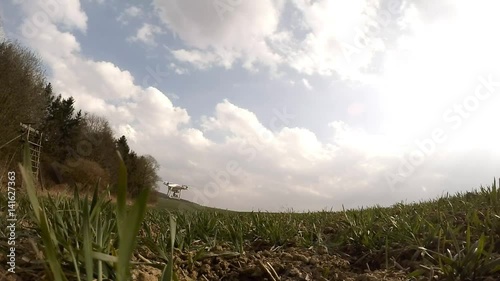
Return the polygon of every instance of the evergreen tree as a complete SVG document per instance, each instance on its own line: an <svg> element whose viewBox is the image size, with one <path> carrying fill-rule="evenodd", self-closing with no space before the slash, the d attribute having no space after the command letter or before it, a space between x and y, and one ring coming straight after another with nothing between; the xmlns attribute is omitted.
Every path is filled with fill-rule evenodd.
<svg viewBox="0 0 500 281"><path fill-rule="evenodd" d="M120 153L126 164L129 157L128 157L130 153L130 148L127 141L126 137L123 134L116 142L116 147L117 149Z"/></svg>
<svg viewBox="0 0 500 281"><path fill-rule="evenodd" d="M146 189L155 189L157 183L160 179L157 173L159 166L158 162L151 155L141 156L137 155L137 153L130 149L126 137L122 135L116 142L116 148L121 154L127 168L128 178L127 176L128 190L129 194L133 197L137 195L142 191Z"/></svg>
<svg viewBox="0 0 500 281"><path fill-rule="evenodd" d="M43 129L45 136L44 150L52 155L57 161L64 162L70 155L71 151L75 150L80 133L82 124L82 115L81 111L75 112L74 103L74 99L71 97L64 99L60 95L56 97L53 94L50 98L50 101L43 124ZM47 87L45 91L51 91L51 87Z"/></svg>

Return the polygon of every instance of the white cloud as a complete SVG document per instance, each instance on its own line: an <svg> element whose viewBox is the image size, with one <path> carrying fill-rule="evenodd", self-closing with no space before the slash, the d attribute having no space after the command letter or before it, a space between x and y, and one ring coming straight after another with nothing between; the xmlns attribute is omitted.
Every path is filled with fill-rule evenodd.
<svg viewBox="0 0 500 281"><path fill-rule="evenodd" d="M117 17L117 21L125 25L129 23L129 20L133 18L137 18L143 14L142 10L139 7L135 6L131 6L127 8Z"/></svg>
<svg viewBox="0 0 500 281"><path fill-rule="evenodd" d="M307 28L308 32L302 40L294 37L290 37L283 40L276 45L278 50L288 47L283 51L286 55L287 64L298 71L309 74L333 75L337 73L347 77L356 76L360 69L364 67L370 62L375 46L368 48L355 47L356 36L365 36L359 31L364 29L370 19L370 8L378 4L372 1L356 0L347 2L335 1L317 1L313 3L301 1L294 1L294 5L301 13L303 22Z"/></svg>
<svg viewBox="0 0 500 281"><path fill-rule="evenodd" d="M50 23L40 27L37 35L28 39L29 44L38 52L49 68L55 91L67 96L75 96L77 107L107 117L118 134L126 134L134 150L141 154L151 154L160 161L162 178L191 186L190 191L185 193L186 198L208 205L241 210L256 209L278 210L282 206L287 205L299 210L329 207L340 208L342 203L347 207L376 203L389 204L406 198L419 199L423 197L421 187L425 185L426 197L441 194L443 182L460 176L460 186L476 184L477 178L490 177L497 166L495 161L500 155L498 148L487 155L457 154L452 158L445 150L435 154L396 190L390 188L385 178L386 173L395 171L408 148L408 143L388 135L376 134L352 127L340 120L330 123L331 137L327 140L320 140L312 130L301 127L292 127L289 123L277 124L279 117L261 121L256 114L227 100L216 105L214 113L199 120L193 120L186 109L180 107L158 88L140 86L131 73L108 61L95 61L84 56L79 43L67 27L85 31L87 17L74 0L66 10L77 16L74 22L63 16L53 18ZM330 75L343 67L338 63L329 66L328 60L333 61L342 53L329 52L331 43L348 35L353 26L364 25L366 19L356 13L361 12L362 0L341 4L322 1L295 3L308 30L301 40L292 32L278 31L277 25L282 3L267 1L244 2L225 15L221 21L211 2L177 1L163 2L155 1L162 10L164 22L191 46L170 51L177 60L205 69L214 66L230 67L239 60L250 69L255 61L269 66L284 63L300 72ZM448 48L433 45L429 47L412 37L402 37L397 43L421 47L421 52L415 52L408 65L394 57L389 58L383 73L386 77L399 78L398 73L421 75L427 79L446 68L452 57L444 56L442 65L432 62ZM497 62L498 42L491 38L477 43L493 43L485 46L486 52L479 55L479 67L490 58ZM445 176L449 171L443 168L462 163L461 157L474 164L483 161L481 169L473 170L463 165L457 173ZM401 84L390 85L394 94L386 97L405 100L403 84L414 81L402 79ZM439 29L431 30L423 22L421 27L430 40L439 40ZM155 31L145 32L136 39L145 42L154 42ZM451 35L448 47L462 42L457 33ZM22 26L27 25L34 11L25 3L27 14ZM355 104L347 109L353 114L363 111L363 105ZM472 136L481 135L481 131L475 127L466 131ZM223 137L223 141L214 141L208 137L212 133ZM476 20L487 12L475 7ZM491 114L478 117L479 122L487 123ZM338 8L346 12L334 19L328 13L339 14ZM413 84L408 91L425 90ZM497 138L491 137L485 143L492 146ZM296 81L308 88L309 80ZM495 24L484 32L493 34ZM201 121L201 129L193 126L196 121ZM188 4L196 4L198 9L189 9ZM474 36L473 30L465 30L467 35ZM344 74L350 75L357 72L349 69ZM170 68L184 70L174 63ZM452 77L444 77L444 82L450 82ZM491 10L488 19L492 19L495 13ZM411 66L420 66L412 73ZM437 82L438 89L447 89ZM456 53L463 51L470 45L466 45ZM430 70L426 65L437 66ZM474 61L472 57L463 62Z"/></svg>
<svg viewBox="0 0 500 281"><path fill-rule="evenodd" d="M500 56L497 50L500 48L500 40L491 34L500 22L494 12L499 7L497 2L484 0L477 4L466 1L453 2L452 13L436 13L445 8L439 4L425 8L418 4L409 7L414 27L412 34L401 36L396 42L394 50L388 51L381 76L375 84L382 95L381 102L386 118L383 123L384 130L400 136L410 137L434 127L443 126L443 115L447 109L468 96L473 95L476 88L480 83L478 77L494 74L497 81L500 74ZM486 104L500 106L500 99L491 98L482 105L481 113L489 115L492 121L496 113L493 109L486 110ZM484 122L477 122L478 118L467 118L467 125L485 129ZM464 146L471 145L462 136ZM490 144L491 150L496 146ZM458 64L467 67L457 67Z"/></svg>
<svg viewBox="0 0 500 281"><path fill-rule="evenodd" d="M138 108L136 109L147 110L140 113L140 117L136 121L139 123L141 128L147 128L147 132L151 132L158 131L158 134L162 135L177 134L180 125L188 123L190 118L186 110L181 108L175 107L167 96L156 88L150 87L140 92L136 99L136 103L133 105Z"/></svg>
<svg viewBox="0 0 500 281"><path fill-rule="evenodd" d="M79 0L55 1L56 2L40 0L32 0L29 4L23 3L22 8L28 16L24 20L23 28L21 30L26 37L31 37L35 35L40 31L54 23L61 24L64 28L73 29L77 29L83 32L85 32L87 28L87 16L81 7Z"/></svg>
<svg viewBox="0 0 500 281"><path fill-rule="evenodd" d="M156 45L155 38L156 34L161 34L162 32L161 28L158 26L146 23L144 23L141 28L138 29L135 35L127 38L127 40L133 42L137 42L139 41L147 45L153 46Z"/></svg>
<svg viewBox="0 0 500 281"><path fill-rule="evenodd" d="M0 9L0 42L4 41L6 39L6 35L3 25L4 27L3 18L2 20L3 15L3 12L1 8Z"/></svg>
<svg viewBox="0 0 500 281"><path fill-rule="evenodd" d="M202 130L191 127L188 111L177 106L161 91L152 87L146 88L139 86L129 72L119 68L111 62L98 62L85 58L80 52L79 44L71 34L61 32L54 27L46 30L37 38L30 40L31 45L38 50L53 72L54 89L65 96L74 95L78 107L104 116L109 119L118 134L125 134L130 141L133 149L142 154L153 154L162 166L161 175L164 179L189 185L192 189L185 193L186 198L207 205L241 210L258 209L276 210L285 205L292 206L297 210L312 209L316 210L326 207L340 208L342 203L347 207L377 203L388 204L406 197L419 198L421 191L408 189L398 193L391 190L382 176L398 163L398 145L381 136L374 136L352 128L340 121L332 123L332 138L330 142L322 142L309 129L289 127L285 122L283 129L276 130L276 118L264 123L252 112L225 100L216 106L214 115L202 119ZM431 182L427 185L428 197L440 193L428 177L414 176L414 182ZM226 136L223 142L214 142L206 136L204 132L214 132ZM51 48L56 43L60 48Z"/></svg>
<svg viewBox="0 0 500 281"><path fill-rule="evenodd" d="M173 70L174 70L175 73L179 75L189 74L189 70L185 68L183 68L172 62L172 63L169 64L169 68Z"/></svg>
<svg viewBox="0 0 500 281"><path fill-rule="evenodd" d="M304 86L307 90L312 90L313 88L310 84L308 80L305 78L304 79L303 77L302 82Z"/></svg>
<svg viewBox="0 0 500 281"><path fill-rule="evenodd" d="M223 65L227 68L238 62L244 67L252 71L256 71L256 66L261 65L268 66L273 74L279 74L277 68L285 66L309 75L316 74L330 76L340 74L346 78L360 79L360 72L371 64L375 53L386 49L384 43L377 35L366 32L371 28L384 29L377 13L380 9L378 1L358 0L346 2L322 0L318 1L294 1L290 4L296 12L291 19L294 24L290 27L280 27L280 20L289 15L284 15L284 1L263 0L247 2L242 2L218 12L216 2L199 3L195 1L175 1L155 0L155 5L160 12L160 17L170 30L181 38L192 50L184 48L183 52L196 53L196 57L204 57L203 61L208 61L214 63L201 64L204 68L222 65L214 62L218 58L224 61ZM176 56L180 60L200 66L200 60L190 60ZM370 43L366 46L359 46L360 39Z"/></svg>
<svg viewBox="0 0 500 281"><path fill-rule="evenodd" d="M175 1L155 0L154 4L159 9L161 18L165 24L189 46L199 50L207 51L209 56L221 57L226 67L230 66L239 59L245 67L252 69L256 63L272 66L281 58L272 52L266 42L266 37L272 34L276 31L279 20L279 13L283 5L282 1L261 0L253 1L242 1L224 12L218 11L217 1L200 2L195 0L183 1Z"/></svg>
<svg viewBox="0 0 500 281"><path fill-rule="evenodd" d="M101 4L101 5L105 3L106 0L87 0L87 1L91 2L95 2L94 1L99 4Z"/></svg>
<svg viewBox="0 0 500 281"><path fill-rule="evenodd" d="M135 6L130 6L123 12L127 15L131 17L136 17L142 14L142 13L141 9Z"/></svg>
<svg viewBox="0 0 500 281"><path fill-rule="evenodd" d="M110 62L87 59L81 53L80 45L71 33L59 30L56 24L46 24L37 36L29 39L29 43L40 55L46 64L50 67L52 74L51 81L56 91L66 97L73 96L79 108L104 116L110 120L117 132L126 133L138 141L140 141L137 131L143 133L147 136L162 134L176 134L179 126L189 121L189 117L185 110L174 106L168 98L158 90L152 87L146 88L139 86L130 72L122 69ZM29 24L26 19L22 25ZM59 48L53 48L55 44Z"/></svg>
<svg viewBox="0 0 500 281"><path fill-rule="evenodd" d="M215 65L223 66L226 68L231 68L232 61L225 60L219 56L213 53L206 52L202 52L197 50L191 50L179 49L177 50L171 50L171 54L179 61L189 63L199 69L206 69L211 67Z"/></svg>
<svg viewBox="0 0 500 281"><path fill-rule="evenodd" d="M289 14L285 14L285 1L262 0L238 3L221 10L217 2L176 1L155 0L154 4L166 26L185 43L186 47L171 51L178 60L205 69L216 66L231 67L237 62L250 71L257 71L257 66L268 66L273 74L280 74L278 68L287 67L301 73L310 75L339 76L344 79L367 81L373 73L378 74L382 71L386 53L392 49L401 36L408 35L417 30L422 19L434 22L443 17L442 13L447 12L445 19L453 16L455 9L448 9L452 2L446 1L438 5L427 1L417 4L410 4L405 1L382 1L356 0L347 2L323 0L315 1L305 1L295 0L288 3ZM281 25L286 20L290 22L287 26Z"/></svg>
<svg viewBox="0 0 500 281"><path fill-rule="evenodd" d="M115 124L115 132L117 136L126 136L129 142L137 143L138 139L137 138L137 131L131 125L127 124L121 124L117 126Z"/></svg>

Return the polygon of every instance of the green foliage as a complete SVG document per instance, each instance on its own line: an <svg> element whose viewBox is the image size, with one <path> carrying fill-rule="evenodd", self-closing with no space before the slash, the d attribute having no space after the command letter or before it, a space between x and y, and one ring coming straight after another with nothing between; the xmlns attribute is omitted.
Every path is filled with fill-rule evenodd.
<svg viewBox="0 0 500 281"><path fill-rule="evenodd" d="M160 279L162 281L169 281L173 280L177 281L178 280L177 276L173 270L174 260L174 246L176 230L176 221L174 216L170 216L169 218L170 228L170 254L168 260L168 262L164 269L164 270Z"/></svg>
<svg viewBox="0 0 500 281"><path fill-rule="evenodd" d="M59 262L59 256L56 249L58 243L54 231L47 218L46 208L38 201L35 189L34 182L32 175L29 152L28 147L24 151L24 166L20 166L20 170L22 174L26 188L33 210L35 217L35 222L39 225L41 237L44 245L45 254L50 268L49 273L55 281L60 281L67 280L65 276L60 263Z"/></svg>
<svg viewBox="0 0 500 281"><path fill-rule="evenodd" d="M33 52L17 43L5 41L0 43L0 122L1 126L0 131L0 182L8 169L15 169L15 163L20 160L19 141L14 141L22 133L18 124L28 122L43 134L40 174L45 187L50 187L54 184L85 184L100 179L106 184L117 183L118 160L115 154L116 148L121 154L129 173L128 192L130 197L135 197L145 190L154 190L159 179L158 174L159 165L153 157L148 155L138 155L130 149L125 136L115 141L114 134L106 119L90 114L84 114L76 108L74 97L65 98L55 93L51 83L47 83L41 61Z"/></svg>
<svg viewBox="0 0 500 281"><path fill-rule="evenodd" d="M128 142L125 136L123 135L118 139L116 141L116 147L118 151L122 157L125 162L125 164L128 160L129 155L131 152Z"/></svg>
<svg viewBox="0 0 500 281"><path fill-rule="evenodd" d="M36 192L29 163L29 151L26 149L24 166L20 166L29 199L33 209L34 221L38 226L42 240L43 250L49 265L47 270L53 280L68 280L68 274L62 270L65 266L72 265L74 270L70 275L74 274L79 281L83 278L89 281L97 276L99 280L112 278L121 281L129 280L131 259L135 249L138 235L146 210L148 189L141 193L134 204L130 207L126 205L126 169L123 161L120 170L118 188L118 199L115 207L99 193L98 183L95 187L91 202L87 197L81 198L76 187L73 201L50 197L44 202L39 201Z"/></svg>
<svg viewBox="0 0 500 281"><path fill-rule="evenodd" d="M128 171L128 178L127 183L129 187L129 192L130 196L134 197L144 190L152 190L157 188L157 182L161 181L157 173L160 167L155 158L149 155L139 156L129 147L126 137L123 136L116 140L116 148L120 153Z"/></svg>
<svg viewBox="0 0 500 281"><path fill-rule="evenodd" d="M64 99L59 94L57 97L51 94L49 104L46 110L45 116L42 125L42 130L45 136L45 140L43 144L45 153L49 153L53 159L62 163L71 156L69 149L75 147L80 136L80 132L82 128L82 123L83 119L81 111L74 112L76 111L74 106L75 100L71 97Z"/></svg>
<svg viewBox="0 0 500 281"><path fill-rule="evenodd" d="M116 212L118 227L118 232L120 241L119 246L119 253L117 267L117 280L128 280L130 271L130 260L135 248L137 240L137 235L141 226L146 210L147 201L149 194L149 189L143 190L139 195L136 201L129 211L126 209L127 175L125 164L121 161L118 184L118 194Z"/></svg>
<svg viewBox="0 0 500 281"><path fill-rule="evenodd" d="M44 91L46 83L43 69L41 61L35 53L16 42L2 41L0 45L0 146L2 146L16 137L20 134L19 127L20 122L28 122L39 123L43 118L43 113L48 103L48 99ZM5 171L17 168L17 164L22 158L22 153L19 153L19 141L13 141L0 149L0 181L6 173ZM12 157L15 161L4 163Z"/></svg>
<svg viewBox="0 0 500 281"><path fill-rule="evenodd" d="M431 201L406 205L397 204L389 208L376 207L359 210L345 210L341 212L279 213L241 213L204 210L180 211L170 211L159 209L146 210L147 191L143 192L132 206L126 205L127 177L125 164L121 162L116 205L104 199L96 185L92 197L81 197L76 188L72 199L58 197L38 198L28 169L21 168L26 186L29 205L20 196L18 211L23 219L35 223L45 257L46 269L52 280L129 280L133 257L144 247L160 258L163 271L160 280L178 280L179 264L191 269L195 263L205 258L218 257L234 257L261 246L272 251L288 245L317 248L326 247L329 253L339 253L348 257L353 270L365 270L367 265L373 270L397 268L407 270L409 280L484 280L488 277L496 279L500 276L500 246L497 242L500 234L500 216L496 210L497 183L477 191L450 195ZM184 252L187 261L178 264L179 252ZM327 267L323 274L333 274Z"/></svg>

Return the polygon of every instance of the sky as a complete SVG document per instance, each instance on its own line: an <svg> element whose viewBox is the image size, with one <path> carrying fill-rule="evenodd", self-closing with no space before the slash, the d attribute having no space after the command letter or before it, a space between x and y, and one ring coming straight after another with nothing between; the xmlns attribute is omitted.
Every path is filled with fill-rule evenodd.
<svg viewBox="0 0 500 281"><path fill-rule="evenodd" d="M39 54L55 92L65 97L74 96L78 108L108 119L117 136L125 135L136 153L153 155L160 164L159 174L163 180L190 186L181 197L204 205L235 210L300 211L333 210L418 201L489 185L500 175L500 129L500 39L497 35L499 1L431 0L329 0L212 0L208 1L180 0L123 1L113 0L6 0L0 6L0 36L19 41Z"/></svg>

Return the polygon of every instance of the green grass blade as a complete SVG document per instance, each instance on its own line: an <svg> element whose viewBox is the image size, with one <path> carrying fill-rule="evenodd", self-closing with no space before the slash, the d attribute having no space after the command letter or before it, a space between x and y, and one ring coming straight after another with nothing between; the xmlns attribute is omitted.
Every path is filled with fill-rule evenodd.
<svg viewBox="0 0 500 281"><path fill-rule="evenodd" d="M41 236L44 247L44 251L50 267L52 275L55 281L63 281L67 280L63 272L57 255L56 248L57 239L55 239L54 230L50 228L45 212L37 197L31 170L31 162L28 147L26 147L24 151L24 165L19 165L20 169L30 202L33 208L37 222L41 230Z"/></svg>
<svg viewBox="0 0 500 281"><path fill-rule="evenodd" d="M149 194L149 188L140 193L131 211L127 215L127 222L123 221L121 223L122 230L121 233L123 234L120 238L118 265L118 280L123 281L128 280L130 271L130 260L136 245L137 239L137 235L142 224L146 211Z"/></svg>
<svg viewBox="0 0 500 281"><path fill-rule="evenodd" d="M126 221L126 205L127 183L127 170L124 162L119 152L117 152L120 160L120 164L119 169L117 187L117 193L116 212L118 228L119 236L124 238L125 233L121 232L124 230L124 225Z"/></svg>
<svg viewBox="0 0 500 281"><path fill-rule="evenodd" d="M90 216L89 211L89 207L87 198L85 198L83 208L83 227L84 241L83 239L84 254L86 273L87 277L87 281L93 281L93 271L94 271L93 267L92 250L93 250L91 237L91 233L89 217Z"/></svg>
<svg viewBox="0 0 500 281"><path fill-rule="evenodd" d="M177 276L174 274L173 269L174 247L176 232L176 225L177 227L176 219L172 216L174 215L170 215L170 238L171 245L170 256L167 264L165 267L160 280L163 281L168 281L177 280Z"/></svg>

